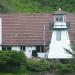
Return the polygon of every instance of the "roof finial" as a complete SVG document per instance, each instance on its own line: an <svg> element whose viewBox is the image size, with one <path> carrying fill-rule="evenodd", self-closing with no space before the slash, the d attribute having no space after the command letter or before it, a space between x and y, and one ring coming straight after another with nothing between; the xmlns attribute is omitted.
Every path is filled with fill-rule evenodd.
<svg viewBox="0 0 75 75"><path fill-rule="evenodd" d="M61 8L58 9L61 10Z"/></svg>

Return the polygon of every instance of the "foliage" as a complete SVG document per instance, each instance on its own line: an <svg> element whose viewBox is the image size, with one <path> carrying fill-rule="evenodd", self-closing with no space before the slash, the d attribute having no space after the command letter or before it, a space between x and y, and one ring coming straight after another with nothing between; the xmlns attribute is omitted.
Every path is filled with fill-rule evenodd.
<svg viewBox="0 0 75 75"><path fill-rule="evenodd" d="M31 73L35 75L34 73L37 73L39 72L40 75L40 71L41 73L45 72L50 73L55 73L57 75L62 75L66 74L64 75L68 74L66 75L73 73L75 73L75 65L73 63L73 65L69 63L63 63L65 64L59 63L51 63L50 61L44 60L43 61L38 59L31 59L33 60L28 60L28 62L27 67L30 72L31 70ZM65 61L67 59L63 60ZM66 61L66 62L67 62L68 61ZM37 74L37 75L38 75L38 74Z"/></svg>
<svg viewBox="0 0 75 75"><path fill-rule="evenodd" d="M0 75L29 75L25 73L20 74L10 73L0 73Z"/></svg>
<svg viewBox="0 0 75 75"><path fill-rule="evenodd" d="M66 73L67 74L75 72L74 71L74 69L72 65L70 64L57 64L56 67L56 71L61 74L65 74Z"/></svg>
<svg viewBox="0 0 75 75"><path fill-rule="evenodd" d="M28 70L35 71L42 71L50 69L50 63L48 61L41 59L43 60L37 59L31 59L33 60L28 60L27 66Z"/></svg>
<svg viewBox="0 0 75 75"><path fill-rule="evenodd" d="M1 71L6 72L14 72L18 71L19 68L21 68L21 66L26 64L26 59L25 55L21 52L17 51L0 51L0 71L3 72Z"/></svg>
<svg viewBox="0 0 75 75"><path fill-rule="evenodd" d="M30 12L28 13L36 12L34 13L43 12L41 13L45 12L49 13L47 12L52 12L59 8L61 8L66 11L71 12L75 12L75 0L17 0L19 1L15 0L0 0L0 12L28 12L26 13Z"/></svg>

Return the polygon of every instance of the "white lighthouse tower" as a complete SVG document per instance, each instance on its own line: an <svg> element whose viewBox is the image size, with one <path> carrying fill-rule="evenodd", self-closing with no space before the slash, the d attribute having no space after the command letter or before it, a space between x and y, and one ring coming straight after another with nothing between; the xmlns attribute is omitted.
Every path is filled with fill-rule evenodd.
<svg viewBox="0 0 75 75"><path fill-rule="evenodd" d="M72 58L72 55L65 51L67 50L64 49L67 49L71 51L72 51L70 45L70 41L68 33L69 25L70 25L66 20L66 13L62 10L59 8L59 10L58 10L53 14L54 18L54 20L52 24L52 29L53 29L52 33L51 42L49 46L49 49L48 58L52 58L53 59L57 58L61 59L68 58Z"/></svg>

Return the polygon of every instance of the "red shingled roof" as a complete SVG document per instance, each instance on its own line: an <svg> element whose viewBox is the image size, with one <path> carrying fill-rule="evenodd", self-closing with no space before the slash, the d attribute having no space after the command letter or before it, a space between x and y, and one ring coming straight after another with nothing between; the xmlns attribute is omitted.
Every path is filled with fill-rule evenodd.
<svg viewBox="0 0 75 75"><path fill-rule="evenodd" d="M2 44L5 45L42 45L44 42L44 38L43 40L44 36L43 32L44 30L44 24L46 28L45 36L47 37L45 37L46 39L46 43L47 45L49 41L50 42L51 35L51 31L49 29L49 22L51 21L52 17L50 14L31 14L17 13L9 13L7 14L0 14L0 17L2 17Z"/></svg>
<svg viewBox="0 0 75 75"><path fill-rule="evenodd" d="M51 30L49 28L49 23L53 22L53 16L50 14L45 14L37 13L33 14L17 13L3 13L5 14L0 14L0 16L2 19L2 45L43 45L44 41L43 36L44 38L43 30L44 32L44 24L46 28L45 36L46 40L46 44L48 44L50 42L51 36ZM70 35L69 33L71 41L74 41L73 36L74 38L75 32L75 14L67 14L67 20L71 22L71 29L69 31Z"/></svg>

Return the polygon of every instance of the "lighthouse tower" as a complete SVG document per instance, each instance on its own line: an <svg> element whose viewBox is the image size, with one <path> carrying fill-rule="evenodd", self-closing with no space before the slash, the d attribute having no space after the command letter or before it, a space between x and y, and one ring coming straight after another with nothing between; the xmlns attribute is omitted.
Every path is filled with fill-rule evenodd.
<svg viewBox="0 0 75 75"><path fill-rule="evenodd" d="M52 33L51 42L49 46L49 49L48 58L52 58L53 59L57 58L61 59L68 58L72 58L72 55L68 53L65 49L67 49L71 51L72 51L70 45L70 41L68 33L68 28L69 30L70 25L66 20L66 13L62 10L59 8L59 10L58 10L53 14L54 18L54 20L52 24L51 22L53 32L52 30Z"/></svg>

